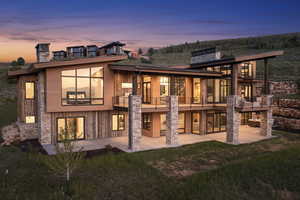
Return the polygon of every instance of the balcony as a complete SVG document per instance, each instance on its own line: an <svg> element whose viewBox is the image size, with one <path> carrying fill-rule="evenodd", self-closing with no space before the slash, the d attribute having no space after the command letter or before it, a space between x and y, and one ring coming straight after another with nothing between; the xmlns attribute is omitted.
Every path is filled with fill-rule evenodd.
<svg viewBox="0 0 300 200"><path fill-rule="evenodd" d="M251 111L262 111L270 109L271 105L271 102L268 101L266 96L261 96L263 97L253 97L247 98L239 97L236 108L240 111L244 112Z"/></svg>
<svg viewBox="0 0 300 200"><path fill-rule="evenodd" d="M187 97L178 97L178 109L179 111L200 110L206 110L211 108L212 109L217 107L220 108L220 106L215 106L215 104L203 104L201 98ZM167 97L152 97L150 98L144 99L141 106L142 110L142 112L167 112L169 109L167 103ZM113 106L117 109L126 110L128 109L129 101L129 97L125 96L116 96L114 97L113 98Z"/></svg>

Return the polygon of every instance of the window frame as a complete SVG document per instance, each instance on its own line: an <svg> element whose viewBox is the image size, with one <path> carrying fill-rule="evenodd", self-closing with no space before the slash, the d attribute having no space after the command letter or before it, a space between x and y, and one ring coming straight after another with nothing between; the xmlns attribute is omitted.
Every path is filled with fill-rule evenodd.
<svg viewBox="0 0 300 200"><path fill-rule="evenodd" d="M70 139L65 141L76 141L85 140L86 138L85 127L86 129L85 123L86 125L85 118L84 116L70 116L68 117L57 117L56 120L56 141L58 142L62 142L65 140L59 140L58 122L59 119L64 119L65 129L67 126L67 119L74 118L74 119L79 118L83 118L83 138L79 139L76 139L76 138L76 134L74 135L75 137L74 137L75 139Z"/></svg>
<svg viewBox="0 0 300 200"><path fill-rule="evenodd" d="M60 78L61 76L61 105L64 106L95 106L104 105L105 101L104 93L104 80L105 74L104 65L102 65L100 66L86 67L82 68L78 67L73 69L70 69L62 70L61 73ZM84 98L87 99L88 99L89 103L82 104L78 103L80 101L77 101L77 86L78 78L88 78L89 80L89 98ZM64 101L68 101L68 98L63 98L63 85L62 87L63 78L74 78L75 80L75 97L74 101L73 99L70 99L76 103L73 104L64 104ZM103 97L101 98L93 98L91 97L92 91L92 79L97 79L102 80L102 87ZM91 72L92 68L99 68L97 67L102 67L102 77L92 77ZM89 69L89 76L77 76L77 70L80 69ZM75 71L75 75L74 76L68 75L62 75L62 73L63 71L67 71L69 70L73 70ZM93 99L94 100L100 100L103 102L101 103L96 103L92 104Z"/></svg>
<svg viewBox="0 0 300 200"><path fill-rule="evenodd" d="M25 94L25 100L35 100L36 96L35 98L36 95L35 92L35 81L26 81L24 82ZM28 83L33 83L33 98L27 98L27 91L26 84Z"/></svg>
<svg viewBox="0 0 300 200"><path fill-rule="evenodd" d="M125 114L112 114L112 127L112 131L123 131L125 130L125 124L126 126L125 121ZM115 130L113 128L114 127L113 124L113 116L117 116L117 129ZM120 120L119 116L123 116L124 122L124 127L120 128Z"/></svg>
<svg viewBox="0 0 300 200"><path fill-rule="evenodd" d="M143 113L142 116L142 128L146 130L151 130L152 124L152 114L150 113ZM147 119L147 121L144 120Z"/></svg>

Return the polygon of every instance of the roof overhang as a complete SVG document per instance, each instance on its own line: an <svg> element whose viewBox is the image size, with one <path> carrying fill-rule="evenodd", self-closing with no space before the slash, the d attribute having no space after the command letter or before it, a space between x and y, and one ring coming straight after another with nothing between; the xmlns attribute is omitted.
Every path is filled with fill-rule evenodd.
<svg viewBox="0 0 300 200"><path fill-rule="evenodd" d="M274 58L278 56L280 56L284 54L284 51L270 51L272 52L267 52L263 53L248 55L240 56L236 56L223 59L206 62L194 64L191 65L191 68L200 68L217 66L235 64L250 61L260 60L265 59Z"/></svg>
<svg viewBox="0 0 300 200"><path fill-rule="evenodd" d="M89 58L83 58L70 60L58 61L53 61L41 63L38 63L32 64L32 66L27 69L22 69L14 71L10 71L9 70L8 75L10 78L14 78L18 76L23 75L33 74L37 72L47 68L51 68L62 67L79 65L88 64L101 63L110 62L114 62L123 60L127 59L127 56L121 56L100 56Z"/></svg>
<svg viewBox="0 0 300 200"><path fill-rule="evenodd" d="M115 64L111 64L110 67L112 70L123 71L137 72L140 73L165 74L182 75L189 76L208 77L216 78L222 76L222 73L220 72L207 71L191 69L173 68L169 67L157 66L137 65L133 65Z"/></svg>

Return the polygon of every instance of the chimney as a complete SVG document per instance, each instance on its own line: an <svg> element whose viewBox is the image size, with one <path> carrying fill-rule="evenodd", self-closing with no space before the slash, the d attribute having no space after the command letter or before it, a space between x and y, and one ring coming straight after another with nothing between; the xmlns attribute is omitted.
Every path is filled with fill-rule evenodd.
<svg viewBox="0 0 300 200"><path fill-rule="evenodd" d="M212 48L203 49L195 51L192 52L191 63L192 64L202 63L212 61L221 59L221 52L217 51L216 48L216 47Z"/></svg>
<svg viewBox="0 0 300 200"><path fill-rule="evenodd" d="M35 48L36 48L36 52L37 60L38 63L47 62L51 61L50 60L50 56L49 49L50 43L39 43L41 44L37 44Z"/></svg>

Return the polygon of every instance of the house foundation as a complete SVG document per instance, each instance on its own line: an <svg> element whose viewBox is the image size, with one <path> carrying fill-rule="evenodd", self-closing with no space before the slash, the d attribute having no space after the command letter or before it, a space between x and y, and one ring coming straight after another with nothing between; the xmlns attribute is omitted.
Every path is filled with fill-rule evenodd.
<svg viewBox="0 0 300 200"><path fill-rule="evenodd" d="M261 120L260 125L261 131L261 135L268 137L271 137L272 135L272 126L274 121L272 115L272 107L271 109L272 101L272 95L264 95L266 96L262 96L262 102L270 108L266 111L261 112L260 118Z"/></svg>

